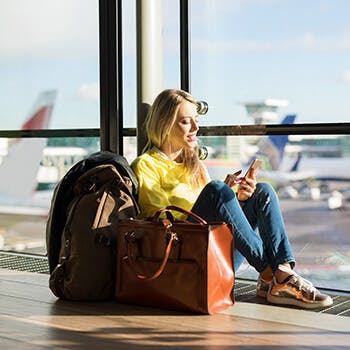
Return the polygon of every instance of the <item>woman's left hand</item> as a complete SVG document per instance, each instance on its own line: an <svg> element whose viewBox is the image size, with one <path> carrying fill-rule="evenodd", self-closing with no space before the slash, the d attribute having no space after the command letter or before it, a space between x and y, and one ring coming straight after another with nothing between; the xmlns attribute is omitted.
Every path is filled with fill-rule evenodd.
<svg viewBox="0 0 350 350"><path fill-rule="evenodd" d="M242 178L237 190L237 197L239 201L244 201L250 198L253 194L256 188L256 182L257 184L256 177L256 170L252 169L249 174L245 177Z"/></svg>
<svg viewBox="0 0 350 350"><path fill-rule="evenodd" d="M224 181L228 186L232 187L240 183L241 179L242 178L238 176L241 174L242 170L240 170L232 174L228 174L225 179Z"/></svg>

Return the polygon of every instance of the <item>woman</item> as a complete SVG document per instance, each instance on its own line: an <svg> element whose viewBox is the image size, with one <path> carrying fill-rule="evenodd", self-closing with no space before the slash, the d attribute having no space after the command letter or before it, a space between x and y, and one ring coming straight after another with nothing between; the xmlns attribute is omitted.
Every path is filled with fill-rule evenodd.
<svg viewBox="0 0 350 350"><path fill-rule="evenodd" d="M194 212L207 221L225 221L233 224L235 242L234 259L235 271L245 259L259 272L257 295L264 297L271 303L295 305L306 308L317 308L331 305L334 301L327 295L321 294L312 284L299 276L293 270L295 261L285 229L276 193L270 185L256 182L256 170L251 170L244 178L229 174L224 181L211 181L205 166L198 158L197 132L199 128L196 102L190 94L182 90L168 89L160 93L155 100L146 119L146 131L148 140L142 155L135 159L132 165L139 182L139 202L142 218L151 217L159 209L172 204ZM181 214L176 214L179 219L187 219ZM233 192L232 186L237 186L237 192Z"/></svg>

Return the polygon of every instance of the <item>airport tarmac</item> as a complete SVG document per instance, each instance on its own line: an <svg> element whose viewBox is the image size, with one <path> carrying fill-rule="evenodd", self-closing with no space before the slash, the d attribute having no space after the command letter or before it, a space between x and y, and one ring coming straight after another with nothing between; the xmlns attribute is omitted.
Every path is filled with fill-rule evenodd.
<svg viewBox="0 0 350 350"><path fill-rule="evenodd" d="M0 214L0 250L23 252L35 254L46 254L46 223L47 219L43 217L28 215L22 215Z"/></svg>
<svg viewBox="0 0 350 350"><path fill-rule="evenodd" d="M317 200L313 200L306 196L304 198L290 199L280 199L286 227L292 245L297 262L296 269L302 276L312 281L315 285L333 289L350 290L350 206L334 210L329 210L326 195ZM24 252L35 254L46 254L46 218L30 216L0 214L0 250ZM238 277L249 278L256 278L257 272L245 264L237 273Z"/></svg>
<svg viewBox="0 0 350 350"><path fill-rule="evenodd" d="M331 289L350 290L350 206L332 210L328 208L327 196L317 200L313 200L309 198L287 199L281 199L280 201L286 228L293 250L296 260L296 271L304 277L311 281L316 285ZM257 275L256 271L247 265L243 265L237 275L243 278L251 278L255 279Z"/></svg>

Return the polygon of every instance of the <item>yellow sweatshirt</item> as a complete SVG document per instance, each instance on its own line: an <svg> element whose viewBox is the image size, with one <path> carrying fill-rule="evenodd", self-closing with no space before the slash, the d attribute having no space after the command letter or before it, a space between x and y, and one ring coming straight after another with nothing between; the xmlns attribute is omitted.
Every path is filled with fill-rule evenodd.
<svg viewBox="0 0 350 350"><path fill-rule="evenodd" d="M203 188L193 188L189 182L189 178L185 171L184 164L172 161L155 147L141 155L132 162L131 166L137 177L139 186L138 201L141 211L140 218L152 217L158 209L163 208L169 205L175 205L190 211ZM172 212L177 219L185 219L186 215L176 212Z"/></svg>

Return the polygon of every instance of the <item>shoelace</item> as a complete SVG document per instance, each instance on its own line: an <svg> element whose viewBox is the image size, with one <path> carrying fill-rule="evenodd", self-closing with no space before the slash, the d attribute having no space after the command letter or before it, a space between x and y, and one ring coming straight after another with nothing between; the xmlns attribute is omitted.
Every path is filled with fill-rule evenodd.
<svg viewBox="0 0 350 350"><path fill-rule="evenodd" d="M318 293L318 291L313 285L311 282L300 276L294 271L291 269L283 265L279 265L278 268L283 271L290 273L294 278L294 283L296 287L300 290L303 290L311 295L312 295L313 299L315 299L315 297Z"/></svg>
<svg viewBox="0 0 350 350"><path fill-rule="evenodd" d="M317 290L310 281L309 281L294 273L293 273L295 280L294 284L297 286L299 290L303 290L309 294L312 295L312 296L314 299L318 292Z"/></svg>

